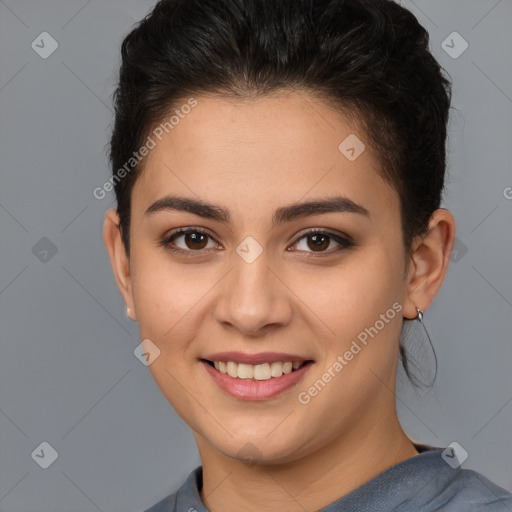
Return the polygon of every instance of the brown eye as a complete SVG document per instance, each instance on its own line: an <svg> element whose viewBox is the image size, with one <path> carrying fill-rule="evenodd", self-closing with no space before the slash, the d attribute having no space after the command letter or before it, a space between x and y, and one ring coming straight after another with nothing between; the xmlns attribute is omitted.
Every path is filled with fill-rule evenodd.
<svg viewBox="0 0 512 512"><path fill-rule="evenodd" d="M332 233L320 231L311 231L298 239L294 244L297 250L312 253L318 253L318 255L329 255L340 251L353 245L351 241L339 235Z"/></svg>
<svg viewBox="0 0 512 512"><path fill-rule="evenodd" d="M189 229L176 231L170 236L163 240L163 244L173 250L184 253L187 252L201 252L202 249L215 248L216 244L210 235L203 231L195 228ZM209 241L211 245L207 247Z"/></svg>
<svg viewBox="0 0 512 512"><path fill-rule="evenodd" d="M329 245L330 241L330 237L323 234L317 234L313 235L308 235L307 238L308 242L307 243L309 248L310 248L314 251L321 251L326 249Z"/></svg>
<svg viewBox="0 0 512 512"><path fill-rule="evenodd" d="M206 245L208 240L208 236L202 233L194 232L189 232L184 235L184 241L188 248L193 249L203 249Z"/></svg>

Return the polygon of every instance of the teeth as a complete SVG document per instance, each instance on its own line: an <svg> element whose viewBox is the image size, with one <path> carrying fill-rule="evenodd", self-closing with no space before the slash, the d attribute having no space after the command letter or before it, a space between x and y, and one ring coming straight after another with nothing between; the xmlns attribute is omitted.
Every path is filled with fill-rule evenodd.
<svg viewBox="0 0 512 512"><path fill-rule="evenodd" d="M263 380L268 380L276 377L280 377L284 374L288 374L301 367L304 363L302 362L276 362L253 365L242 363L238 363L231 361L226 362L222 361L214 361L214 366L220 373L227 374L233 378Z"/></svg>
<svg viewBox="0 0 512 512"><path fill-rule="evenodd" d="M253 375L254 379L259 380L269 380L271 377L271 373L270 364L266 363L262 364L256 365L253 368Z"/></svg>
<svg viewBox="0 0 512 512"><path fill-rule="evenodd" d="M227 363L227 374L231 377L235 378L239 375L237 375L238 369L238 365L234 362L231 361Z"/></svg>
<svg viewBox="0 0 512 512"><path fill-rule="evenodd" d="M238 368L237 377L243 379L252 379L254 375L254 369L252 365L239 363L241 364L238 364Z"/></svg>

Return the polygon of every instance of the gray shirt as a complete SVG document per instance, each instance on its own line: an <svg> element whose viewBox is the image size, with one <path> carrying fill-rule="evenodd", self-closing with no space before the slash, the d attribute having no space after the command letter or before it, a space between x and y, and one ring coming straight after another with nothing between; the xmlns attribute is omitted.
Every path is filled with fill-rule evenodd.
<svg viewBox="0 0 512 512"><path fill-rule="evenodd" d="M454 469L441 458L442 449L431 449L421 453L390 468L353 491L321 509L318 512L447 512L512 512L512 493L496 485L475 471L458 468ZM201 500L199 492L202 487L202 465L191 472L186 481L177 491L144 512L208 512ZM297 510L304 510L298 503Z"/></svg>

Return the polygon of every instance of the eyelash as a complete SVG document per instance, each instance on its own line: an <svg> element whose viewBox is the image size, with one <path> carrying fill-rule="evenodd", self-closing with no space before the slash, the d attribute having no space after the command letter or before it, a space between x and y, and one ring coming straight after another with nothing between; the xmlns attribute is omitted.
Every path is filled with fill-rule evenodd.
<svg viewBox="0 0 512 512"><path fill-rule="evenodd" d="M190 228L180 229L172 232L163 238L159 243L159 245L174 253L187 257L196 257L204 254L204 252L210 249L186 250L173 246L172 243L177 237L192 233L199 233L205 235L214 241L214 238L205 230L201 228L191 227ZM301 235L293 244L294 246L301 240L313 235L324 235L340 244L338 247L333 250L314 252L316 251L304 251L312 257L325 257L337 253L354 245L352 241L337 234L327 231L319 229L313 229Z"/></svg>

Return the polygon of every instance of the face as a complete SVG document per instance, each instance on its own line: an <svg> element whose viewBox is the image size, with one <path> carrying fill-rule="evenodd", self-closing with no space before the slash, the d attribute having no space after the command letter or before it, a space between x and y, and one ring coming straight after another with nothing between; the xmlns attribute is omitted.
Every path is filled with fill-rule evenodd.
<svg viewBox="0 0 512 512"><path fill-rule="evenodd" d="M123 295L139 324L141 339L151 340L150 351L157 347L161 354L148 366L163 394L200 439L218 453L243 460L250 450L253 458L270 463L290 461L328 445L341 437L356 439L370 433L375 424L394 414L394 385L404 301L406 297L405 263L398 194L379 174L379 159L361 129L327 104L304 93L292 92L247 101L197 96L197 105L150 152L143 172L133 187L130 238L129 283ZM290 365L277 362L306 363L289 373ZM205 361L221 360L218 370ZM309 208L304 203L322 203ZM189 202L171 201L177 197Z"/></svg>

